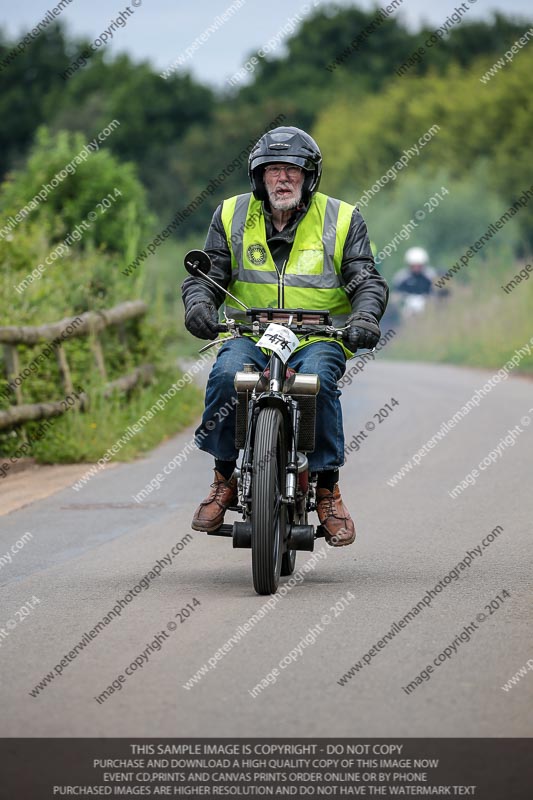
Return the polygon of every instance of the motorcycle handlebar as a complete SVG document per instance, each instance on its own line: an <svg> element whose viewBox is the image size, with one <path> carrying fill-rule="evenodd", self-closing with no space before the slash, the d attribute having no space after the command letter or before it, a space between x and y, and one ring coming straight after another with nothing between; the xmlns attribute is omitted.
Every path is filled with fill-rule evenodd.
<svg viewBox="0 0 533 800"><path fill-rule="evenodd" d="M315 335L328 336L334 339L341 339L345 329L336 329L331 326L311 325L302 326L296 325L289 325L288 328L298 335ZM256 332L251 325L236 323L234 329L241 333L252 333ZM226 323L218 323L216 327L217 333L228 332L230 329ZM259 323L259 331L262 332L267 328L269 323Z"/></svg>

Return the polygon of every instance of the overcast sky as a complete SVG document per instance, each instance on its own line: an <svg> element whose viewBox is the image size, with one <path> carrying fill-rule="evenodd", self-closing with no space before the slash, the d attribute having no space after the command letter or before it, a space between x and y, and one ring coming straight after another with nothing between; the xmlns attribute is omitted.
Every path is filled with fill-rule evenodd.
<svg viewBox="0 0 533 800"><path fill-rule="evenodd" d="M305 17L305 8L331 5L323 0L201 0L194 2L187 0L73 0L58 17L64 20L72 34L85 35L92 39L107 29L120 12L129 7L133 13L129 15L126 26L115 31L110 46L113 52L127 51L135 60L148 59L159 69L166 69L214 22L215 18L233 4L235 11L187 60L187 66L197 78L214 86L222 86L243 64L249 53L260 49L297 15ZM57 0L25 0L17 3L3 3L0 12L0 24L10 37L17 38L44 18L48 10L55 7ZM436 28L461 4L460 0L404 0L396 13L412 28L426 21ZM496 10L530 19L533 15L532 0L463 0L469 6L468 19L485 18ZM336 0L343 7L356 5L369 10L377 5L373 0ZM389 0L382 0L379 6L386 6Z"/></svg>

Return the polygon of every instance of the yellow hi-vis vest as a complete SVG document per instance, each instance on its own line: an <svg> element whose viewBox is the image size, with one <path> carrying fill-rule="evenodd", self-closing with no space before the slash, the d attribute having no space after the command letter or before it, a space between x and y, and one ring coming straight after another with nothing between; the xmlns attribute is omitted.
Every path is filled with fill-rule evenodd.
<svg viewBox="0 0 533 800"><path fill-rule="evenodd" d="M335 327L343 327L351 310L351 305L342 283L341 266L344 246L349 229L354 207L319 192L313 196L306 214L299 223L288 259L280 275L267 245L265 221L262 202L248 193L224 200L222 207L222 221L231 255L232 275L228 290L249 307L278 307L329 310ZM243 322L247 319L244 309L226 296L225 309L227 316ZM299 345L298 349L327 337L313 336ZM348 358L354 355L343 343L339 342Z"/></svg>

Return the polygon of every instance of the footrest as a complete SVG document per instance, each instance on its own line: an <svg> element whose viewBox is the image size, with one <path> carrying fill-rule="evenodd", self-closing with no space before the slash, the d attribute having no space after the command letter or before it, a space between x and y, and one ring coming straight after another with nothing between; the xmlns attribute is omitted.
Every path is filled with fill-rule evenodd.
<svg viewBox="0 0 533 800"><path fill-rule="evenodd" d="M314 525L291 525L290 533L287 545L287 549L292 550L298 550L313 551L314 547L315 533Z"/></svg>
<svg viewBox="0 0 533 800"><path fill-rule="evenodd" d="M233 524L223 524L215 530L208 532L207 531L208 535L222 536L231 537L233 536Z"/></svg>
<svg viewBox="0 0 533 800"><path fill-rule="evenodd" d="M326 538L327 531L326 530L322 525L318 525L316 529L315 538Z"/></svg>
<svg viewBox="0 0 533 800"><path fill-rule="evenodd" d="M236 521L233 526L233 548L251 548L251 537L252 533L251 526L251 522L247 521Z"/></svg>
<svg viewBox="0 0 533 800"><path fill-rule="evenodd" d="M237 521L233 523L225 523L215 530L207 533L208 535L229 537L233 539L233 548L251 548L251 522Z"/></svg>

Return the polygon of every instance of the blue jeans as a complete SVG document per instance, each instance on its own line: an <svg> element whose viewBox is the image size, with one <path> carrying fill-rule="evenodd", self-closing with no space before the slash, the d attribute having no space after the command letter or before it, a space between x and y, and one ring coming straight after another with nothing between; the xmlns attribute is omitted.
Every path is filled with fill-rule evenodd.
<svg viewBox="0 0 533 800"><path fill-rule="evenodd" d="M197 447L220 460L228 461L237 460L239 451L235 448L235 405L231 402L236 396L234 377L236 372L243 369L245 363L252 363L258 371L262 371L270 360L248 336L230 340L221 346L216 361L211 370L206 389L205 408L201 424L195 432ZM310 470L318 472L337 469L344 463L344 438L340 398L341 392L336 385L345 372L346 358L340 345L334 342L322 341L308 345L292 355L286 364L298 372L319 374L320 390L317 396L316 447L308 456ZM223 419L218 412L225 405L231 412Z"/></svg>

